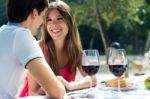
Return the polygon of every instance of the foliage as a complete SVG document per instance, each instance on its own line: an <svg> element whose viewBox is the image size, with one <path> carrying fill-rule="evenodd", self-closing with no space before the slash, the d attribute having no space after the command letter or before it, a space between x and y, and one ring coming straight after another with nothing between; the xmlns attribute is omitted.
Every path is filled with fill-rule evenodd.
<svg viewBox="0 0 150 99"><path fill-rule="evenodd" d="M82 42L83 48L86 49L90 48L97 49L101 52L99 53L104 53L103 50L101 38L99 34L99 31L96 29L86 25L81 25L77 28L79 28L81 40ZM93 44L91 45L92 42L91 42L93 39ZM85 31L86 29L86 33Z"/></svg>
<svg viewBox="0 0 150 99"><path fill-rule="evenodd" d="M149 29L150 21L149 22L150 15L149 10L150 12L149 0L96 0L96 4L99 5L98 8L99 10L102 15L103 21L104 23L103 24L105 32L108 33L109 44L115 41L117 41L121 44L123 48L128 49L128 53L135 53L135 54L139 53L143 53L145 44L146 42L148 31L150 31ZM96 15L95 8L93 2L93 0L63 0L66 1L71 6L76 16L76 19L79 26L82 25L86 25L90 27L94 28L98 30L98 24L96 19ZM87 29L81 31L83 32L81 33L86 34L87 30ZM101 48L103 47L101 43L101 46L97 45L98 46ZM81 37L88 37L85 35ZM89 42L86 40L82 42ZM100 42L101 42L101 40L97 41ZM127 39L128 37L128 41Z"/></svg>
<svg viewBox="0 0 150 99"><path fill-rule="evenodd" d="M69 4L73 11L76 17L76 21L78 25L82 41L83 47L86 48L96 48L100 50L100 51L104 51L104 47L102 41L101 36L99 33L99 28L98 21L96 18L96 14L95 5L94 1L95 1L98 6L98 9L102 18L102 24L104 32L108 37L109 43L116 41L120 43L122 47L126 49L127 53L134 54L143 53L147 37L150 32L150 0L63 0L64 1L68 4ZM7 22L6 11L6 0L1 0L0 7L0 25L1 25ZM53 0L48 0L51 1L55 1ZM39 35L38 38L40 38Z"/></svg>
<svg viewBox="0 0 150 99"><path fill-rule="evenodd" d="M7 22L6 11L6 0L1 0L0 5L0 13L1 11L0 16L0 26L5 23Z"/></svg>

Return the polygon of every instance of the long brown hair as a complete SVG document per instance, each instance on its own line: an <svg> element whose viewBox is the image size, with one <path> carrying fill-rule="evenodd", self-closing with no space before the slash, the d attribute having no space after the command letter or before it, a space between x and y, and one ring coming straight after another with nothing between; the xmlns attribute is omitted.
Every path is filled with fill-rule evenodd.
<svg viewBox="0 0 150 99"><path fill-rule="evenodd" d="M76 69L76 67L80 65L81 63L81 59L82 47L77 26L75 20L74 16L70 7L64 2L59 0L60 1L52 2L50 3L48 8L45 14L44 21L44 25L43 29L44 27L43 39L46 44L48 47L48 54L50 54L46 56L48 56L48 60L47 60L49 64L53 70L55 74L58 74L58 72L60 68L58 64L57 58L56 55L54 43L51 37L48 32L46 27L47 25L47 21L48 15L53 9L57 9L59 12L64 18L67 24L69 29L66 38L64 45L64 50L67 52L68 56L68 65L71 66L70 68L73 73L75 73Z"/></svg>

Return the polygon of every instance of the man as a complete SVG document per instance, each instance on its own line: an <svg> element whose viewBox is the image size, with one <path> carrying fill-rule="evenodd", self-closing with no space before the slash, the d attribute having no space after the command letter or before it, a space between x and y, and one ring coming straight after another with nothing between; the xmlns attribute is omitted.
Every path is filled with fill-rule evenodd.
<svg viewBox="0 0 150 99"><path fill-rule="evenodd" d="M51 96L60 98L64 96L65 92L65 88L64 87L54 74L43 57L43 54L38 44L33 36L37 33L36 31L38 27L42 24L44 12L48 5L48 4L47 0L8 0L7 9L8 22L7 25L3 25L0 29L0 81L0 99L8 99L15 98L21 77L25 69L24 68L28 69L28 70L33 77L37 80L46 91L48 95L52 95Z"/></svg>

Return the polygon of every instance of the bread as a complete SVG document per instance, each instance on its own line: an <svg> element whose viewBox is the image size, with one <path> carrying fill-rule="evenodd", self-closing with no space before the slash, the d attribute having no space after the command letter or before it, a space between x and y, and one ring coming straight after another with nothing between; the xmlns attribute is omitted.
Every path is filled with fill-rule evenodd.
<svg viewBox="0 0 150 99"><path fill-rule="evenodd" d="M107 87L118 87L118 79L110 79L112 80L105 81L106 88ZM121 88L130 87L134 84L132 83L130 83L125 80L126 79L121 78L120 81L120 86Z"/></svg>

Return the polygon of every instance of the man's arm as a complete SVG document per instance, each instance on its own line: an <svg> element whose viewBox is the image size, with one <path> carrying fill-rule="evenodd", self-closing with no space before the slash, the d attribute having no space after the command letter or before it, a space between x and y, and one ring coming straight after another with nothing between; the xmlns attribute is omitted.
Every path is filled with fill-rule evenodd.
<svg viewBox="0 0 150 99"><path fill-rule="evenodd" d="M33 96L40 95L39 92L39 91L41 88L41 87L37 81L35 79L30 73L29 71L27 76L28 80L27 78L28 84L28 92L29 96ZM45 94L46 94L46 93L45 92Z"/></svg>
<svg viewBox="0 0 150 99"><path fill-rule="evenodd" d="M63 85L57 78L53 72L50 67L47 63L43 58L37 58L35 59L34 59L27 64L27 69L28 69L30 73L41 86L46 90L47 94L53 97L63 98L61 97L63 97L65 93L65 89Z"/></svg>

